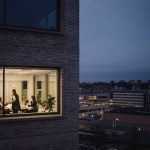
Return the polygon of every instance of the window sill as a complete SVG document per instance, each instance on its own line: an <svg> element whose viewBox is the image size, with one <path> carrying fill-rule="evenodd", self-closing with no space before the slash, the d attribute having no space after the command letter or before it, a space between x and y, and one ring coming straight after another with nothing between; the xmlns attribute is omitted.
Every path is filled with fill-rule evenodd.
<svg viewBox="0 0 150 150"><path fill-rule="evenodd" d="M0 25L0 29L12 30L19 31L33 32L40 33L52 34L57 35L63 35L65 34L59 31L54 31L48 30L44 29L46 30L42 29L38 29L32 28L22 27L12 26L8 26Z"/></svg>
<svg viewBox="0 0 150 150"><path fill-rule="evenodd" d="M49 114L45 115L40 115L26 116L18 116L20 115L16 116L7 116L0 118L0 122L12 122L21 121L19 122L26 121L32 121L37 120L35 121L40 120L53 120L62 118L62 114L52 114L54 115L51 114L47 115Z"/></svg>

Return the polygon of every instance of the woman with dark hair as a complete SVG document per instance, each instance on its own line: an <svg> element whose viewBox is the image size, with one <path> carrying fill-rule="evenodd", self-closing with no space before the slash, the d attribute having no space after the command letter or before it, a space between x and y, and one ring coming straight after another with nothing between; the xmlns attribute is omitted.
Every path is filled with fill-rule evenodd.
<svg viewBox="0 0 150 150"><path fill-rule="evenodd" d="M37 104L35 96L31 96L32 101L31 102L31 107L37 108Z"/></svg>
<svg viewBox="0 0 150 150"><path fill-rule="evenodd" d="M31 101L29 106L28 104L29 110L28 108L28 112L37 112L38 111L37 106L37 102L35 96L33 96L35 95L31 96Z"/></svg>

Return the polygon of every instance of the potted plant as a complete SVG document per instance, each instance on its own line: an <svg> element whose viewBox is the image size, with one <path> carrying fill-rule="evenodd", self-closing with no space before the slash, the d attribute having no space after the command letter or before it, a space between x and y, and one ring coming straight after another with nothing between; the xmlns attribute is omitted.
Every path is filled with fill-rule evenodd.
<svg viewBox="0 0 150 150"><path fill-rule="evenodd" d="M50 95L48 95L48 99L46 100L41 101L41 106L46 110L44 112L48 110L48 112L53 112L53 108L55 104L55 97L53 97Z"/></svg>

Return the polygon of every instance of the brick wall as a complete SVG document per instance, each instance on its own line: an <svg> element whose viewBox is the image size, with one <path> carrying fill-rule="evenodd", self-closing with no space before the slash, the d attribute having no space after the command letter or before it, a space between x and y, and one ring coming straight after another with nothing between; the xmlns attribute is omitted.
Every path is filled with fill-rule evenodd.
<svg viewBox="0 0 150 150"><path fill-rule="evenodd" d="M0 27L0 65L28 66L49 67L61 67L61 81L62 113L62 117L52 117L32 119L4 120L0 120L0 150L20 150L18 149L27 150L33 149L38 150L78 150L78 91L79 69L79 0L61 0L60 33L41 32L37 32L33 31L8 28Z"/></svg>

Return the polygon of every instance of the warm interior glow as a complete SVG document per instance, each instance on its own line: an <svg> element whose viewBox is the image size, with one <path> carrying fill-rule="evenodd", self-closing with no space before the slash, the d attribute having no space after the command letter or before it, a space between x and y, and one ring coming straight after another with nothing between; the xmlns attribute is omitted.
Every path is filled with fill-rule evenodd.
<svg viewBox="0 0 150 150"><path fill-rule="evenodd" d="M38 113L47 112L49 112L49 110L45 110L40 104L42 101L47 100L49 95L50 95L53 97L55 97L55 104L53 107L53 112L57 112L58 111L57 108L58 103L57 102L58 97L57 96L57 77L58 75L57 70L43 69L35 69L25 68L17 69L10 68L6 69L5 70L5 107L11 109L12 104L12 89L16 89L17 93L18 94L21 107L21 109L29 109L27 105L25 105L26 101L28 100L30 104L31 100L31 96L34 95L36 98L37 103L38 107ZM3 72L1 68L0 73L0 97L3 98Z"/></svg>

